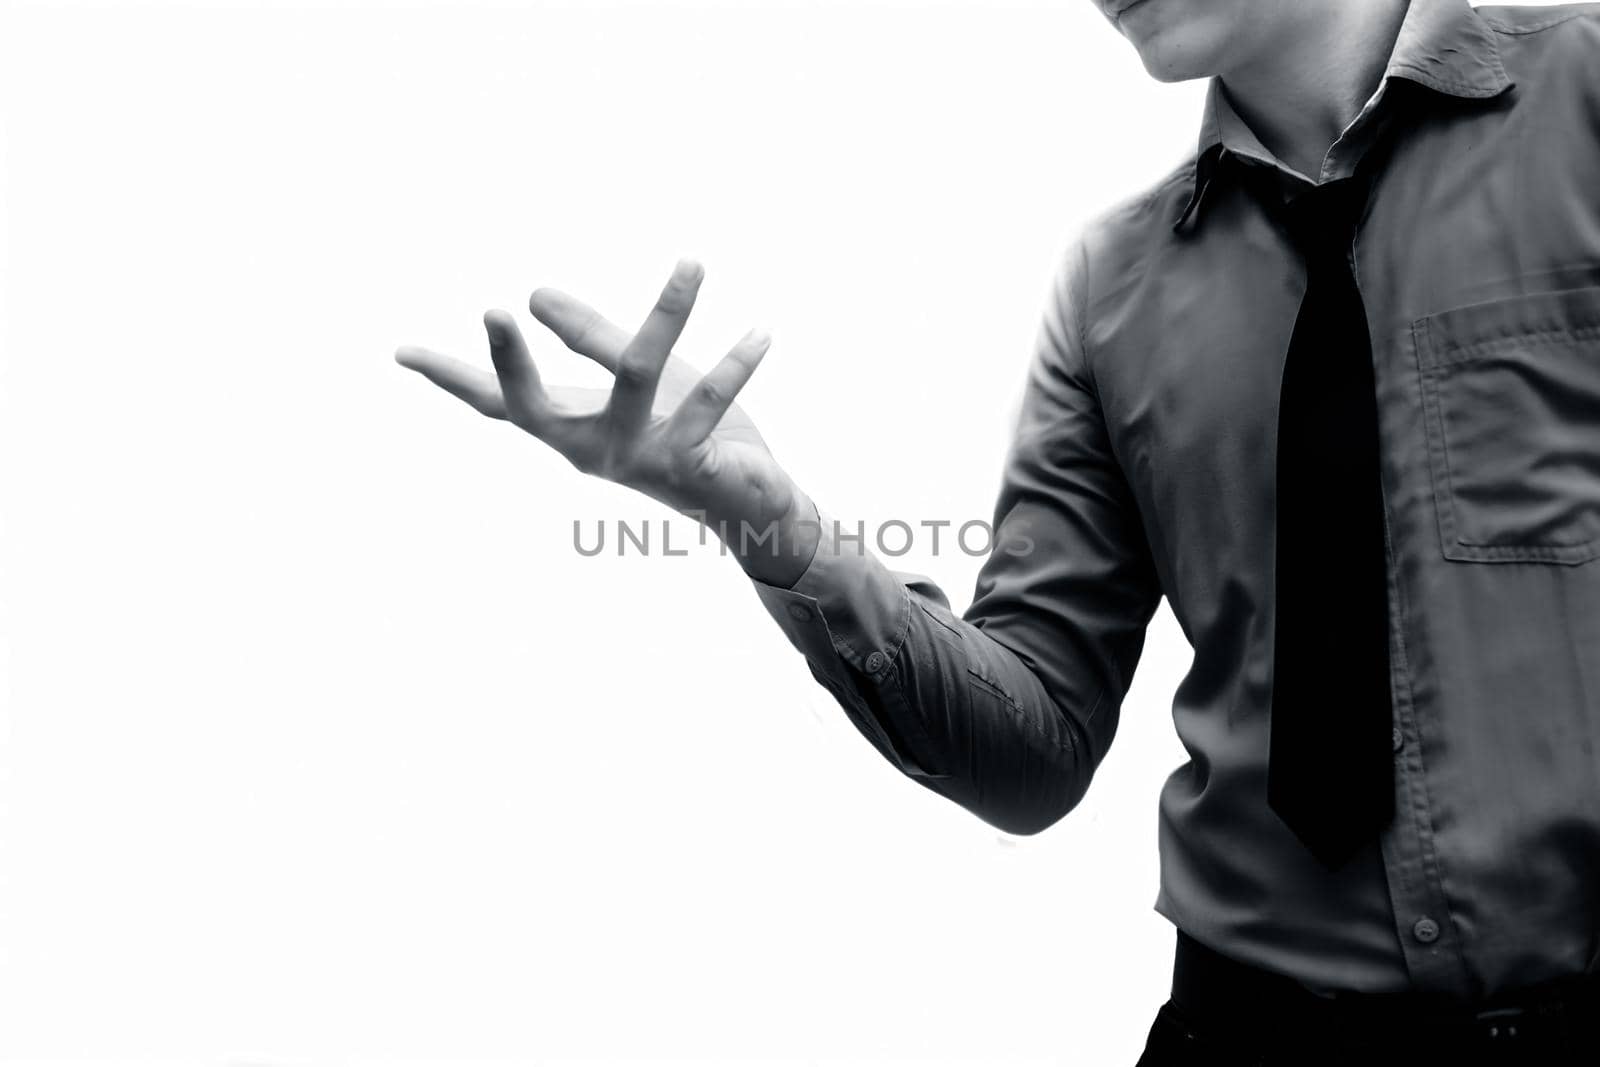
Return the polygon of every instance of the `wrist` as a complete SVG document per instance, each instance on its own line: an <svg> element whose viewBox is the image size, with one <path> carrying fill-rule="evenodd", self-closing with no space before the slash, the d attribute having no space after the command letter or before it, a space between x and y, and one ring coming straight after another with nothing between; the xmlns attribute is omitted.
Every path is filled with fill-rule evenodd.
<svg viewBox="0 0 1600 1067"><path fill-rule="evenodd" d="M759 582L781 588L791 588L811 565L821 539L821 524L818 510L811 498L797 487L792 487L789 506L782 515L763 530L728 530L725 542L748 577Z"/></svg>

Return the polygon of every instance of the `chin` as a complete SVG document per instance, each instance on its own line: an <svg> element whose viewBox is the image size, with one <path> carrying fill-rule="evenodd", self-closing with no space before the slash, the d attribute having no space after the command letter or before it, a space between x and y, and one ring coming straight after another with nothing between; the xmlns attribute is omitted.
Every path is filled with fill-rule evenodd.
<svg viewBox="0 0 1600 1067"><path fill-rule="evenodd" d="M1136 49L1148 74L1160 82L1177 82L1209 77L1220 72L1228 37L1221 27L1200 24L1187 20L1174 24L1162 25L1153 10L1150 15L1138 18L1129 17L1120 28ZM1130 16L1142 15L1144 4L1130 12Z"/></svg>
<svg viewBox="0 0 1600 1067"><path fill-rule="evenodd" d="M1160 82L1173 83L1210 77L1214 72L1209 64L1195 62L1194 57L1185 55L1170 55L1140 51L1140 57L1147 72L1152 78Z"/></svg>

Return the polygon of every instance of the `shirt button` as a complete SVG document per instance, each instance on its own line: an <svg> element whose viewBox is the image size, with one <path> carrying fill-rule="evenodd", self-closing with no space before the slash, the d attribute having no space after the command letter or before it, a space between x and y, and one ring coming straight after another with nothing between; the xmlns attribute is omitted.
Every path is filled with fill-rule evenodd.
<svg viewBox="0 0 1600 1067"><path fill-rule="evenodd" d="M1437 940L1440 934L1440 929L1437 922L1425 916L1416 921L1412 929L1413 936L1419 943L1430 944Z"/></svg>
<svg viewBox="0 0 1600 1067"><path fill-rule="evenodd" d="M1404 737L1400 729L1397 727L1392 730L1392 741L1393 751L1396 753L1400 752L1404 746Z"/></svg>
<svg viewBox="0 0 1600 1067"><path fill-rule="evenodd" d="M867 672L875 674L884 666L884 656L875 650L866 657L864 665Z"/></svg>
<svg viewBox="0 0 1600 1067"><path fill-rule="evenodd" d="M792 603L787 606L787 611L791 618L800 622L807 622L811 620L812 616L811 610L803 604L796 603Z"/></svg>

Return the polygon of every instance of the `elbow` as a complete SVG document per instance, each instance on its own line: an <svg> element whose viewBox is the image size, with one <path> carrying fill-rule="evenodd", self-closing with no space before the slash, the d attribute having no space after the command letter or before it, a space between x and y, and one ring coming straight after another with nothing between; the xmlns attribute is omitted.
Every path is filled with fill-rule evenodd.
<svg viewBox="0 0 1600 1067"><path fill-rule="evenodd" d="M1010 836L1023 837L1034 836L1053 825L1064 816L1065 812L1058 814L1017 818L1009 816L996 817L978 813L985 822Z"/></svg>
<svg viewBox="0 0 1600 1067"><path fill-rule="evenodd" d="M1057 800L1050 802L1029 802L986 807L972 810L985 822L1008 835L1031 838L1054 825L1066 816L1077 805L1077 797L1067 801Z"/></svg>
<svg viewBox="0 0 1600 1067"><path fill-rule="evenodd" d="M1085 789L1069 774L1055 774L1047 778L1012 779L981 775L949 775L920 773L902 766L900 770L911 780L955 803L985 823L1011 836L1026 837L1041 833L1065 817L1081 799Z"/></svg>
<svg viewBox="0 0 1600 1067"><path fill-rule="evenodd" d="M904 700L893 708L900 714L888 715L882 705L872 708L885 736L885 753L902 773L961 806L996 829L1014 836L1034 836L1062 819L1082 801L1096 766L1090 734L1078 717L1064 710L1034 682L1026 699L1018 700L997 682L985 681L969 673L964 685L947 685L919 700Z"/></svg>
<svg viewBox="0 0 1600 1067"><path fill-rule="evenodd" d="M965 807L985 822L1006 834L1023 837L1036 835L1056 824L1077 807L1087 790L1088 776L1082 764L1069 752L1056 752L1052 758L1032 761L1019 772L1002 777L990 776L972 782Z"/></svg>
<svg viewBox="0 0 1600 1067"><path fill-rule="evenodd" d="M972 811L989 824L1014 836L1033 836L1056 824L1077 807L1086 793L1095 768L1088 756L1082 733L1069 727L1048 737L1029 731L1029 743L1010 750L1007 758L976 766L971 786ZM1070 724L1065 718L1055 721Z"/></svg>

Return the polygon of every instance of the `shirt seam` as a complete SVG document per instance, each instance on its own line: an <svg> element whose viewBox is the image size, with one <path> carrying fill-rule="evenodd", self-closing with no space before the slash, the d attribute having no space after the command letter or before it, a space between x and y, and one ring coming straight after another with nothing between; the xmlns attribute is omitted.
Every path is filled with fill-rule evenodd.
<svg viewBox="0 0 1600 1067"><path fill-rule="evenodd" d="M1600 337L1600 323L1592 326L1560 327L1528 330L1458 345L1443 344L1431 363L1431 367L1440 368L1478 361L1483 355L1519 342L1538 341L1553 344L1576 344Z"/></svg>
<svg viewBox="0 0 1600 1067"><path fill-rule="evenodd" d="M1102 408L1100 394L1090 354L1090 347L1087 340L1086 321L1087 317L1084 312L1089 301L1090 281L1090 265L1086 242L1079 241L1079 254L1082 264L1081 270L1082 288L1081 298L1074 300L1072 306L1081 358L1084 366L1084 372L1097 408Z"/></svg>
<svg viewBox="0 0 1600 1067"><path fill-rule="evenodd" d="M1565 12L1551 17L1545 21L1528 26L1516 26L1498 21L1491 16L1479 13L1481 20L1497 33L1508 36L1525 36L1541 32L1575 19L1594 16L1598 13L1592 9Z"/></svg>

